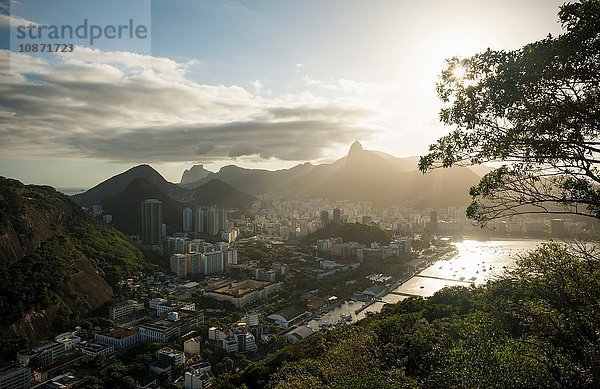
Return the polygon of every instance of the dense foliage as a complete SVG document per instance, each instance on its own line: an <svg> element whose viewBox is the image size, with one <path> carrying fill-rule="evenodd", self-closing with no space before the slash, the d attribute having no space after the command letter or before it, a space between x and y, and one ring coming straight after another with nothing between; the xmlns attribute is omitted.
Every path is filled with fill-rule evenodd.
<svg viewBox="0 0 600 389"><path fill-rule="evenodd" d="M590 252L576 253L561 245L550 243L523 257L517 269L501 279L480 287L470 289L458 287L444 289L428 299L411 298L394 305L386 305L380 314L370 316L354 325L328 332L316 334L297 344L288 346L253 365L231 380L234 385L245 384L250 387L298 388L345 387L366 388L411 387L508 388L569 387L590 388L597 384L599 346L600 310L600 259Z"/></svg>
<svg viewBox="0 0 600 389"><path fill-rule="evenodd" d="M94 223L82 223L69 229L69 231L75 243L76 248L96 265L96 267L102 271L102 275L110 285L113 285L127 276L140 271L147 265L144 262L144 255L138 246L114 229Z"/></svg>
<svg viewBox="0 0 600 389"><path fill-rule="evenodd" d="M59 295L68 291L70 287L70 279L73 271L71 265L75 254L72 244L67 236L62 235L46 241L41 247L32 254L14 264L0 267L0 308L3 313L0 317L0 327L5 327L17 320L25 313L32 309L42 309L47 307L56 300Z"/></svg>
<svg viewBox="0 0 600 389"><path fill-rule="evenodd" d="M259 261L259 266L269 268L273 262L282 261L286 262L289 261L290 254L288 250L278 251L272 249L264 241L253 241L255 242L246 243L237 247L238 253L238 257L240 261Z"/></svg>
<svg viewBox="0 0 600 389"><path fill-rule="evenodd" d="M467 212L468 216L483 223L489 220L521 213L573 213L600 218L600 172L597 168L600 139L600 0L583 0L563 5L558 17L566 31L557 37L551 36L513 51L489 50L466 59L452 58L443 72L438 87L438 94L446 106L440 113L442 122L457 129L430 146L430 153L420 159L420 169L424 172L437 167L476 164L493 161L504 164L485 176L469 191L474 200Z"/></svg>

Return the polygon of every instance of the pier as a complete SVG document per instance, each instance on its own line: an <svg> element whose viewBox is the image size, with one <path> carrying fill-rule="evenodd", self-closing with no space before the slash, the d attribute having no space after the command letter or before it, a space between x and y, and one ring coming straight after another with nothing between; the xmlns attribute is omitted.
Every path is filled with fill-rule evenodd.
<svg viewBox="0 0 600 389"><path fill-rule="evenodd" d="M466 280L462 280L449 278L423 275L418 274L413 277L418 277L434 279L442 280L446 281L457 282L462 282L472 284L476 283L474 281Z"/></svg>

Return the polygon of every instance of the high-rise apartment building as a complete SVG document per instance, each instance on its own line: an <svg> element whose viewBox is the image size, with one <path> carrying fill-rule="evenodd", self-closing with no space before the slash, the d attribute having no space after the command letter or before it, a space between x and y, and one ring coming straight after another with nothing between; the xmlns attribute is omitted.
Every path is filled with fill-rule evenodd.
<svg viewBox="0 0 600 389"><path fill-rule="evenodd" d="M195 252L197 253L191 253L187 255L189 258L189 266L187 267L188 273L199 274L203 272L203 254L199 253Z"/></svg>
<svg viewBox="0 0 600 389"><path fill-rule="evenodd" d="M161 244L162 234L163 215L162 202L157 199L146 199L141 204L141 239L143 244L150 245L152 246Z"/></svg>
<svg viewBox="0 0 600 389"><path fill-rule="evenodd" d="M223 272L224 268L224 261L223 252L219 251L215 251L217 252L212 252L204 254L204 275L208 275L216 273Z"/></svg>
<svg viewBox="0 0 600 389"><path fill-rule="evenodd" d="M434 210L430 212L431 231L433 232L436 232L438 228L437 211Z"/></svg>
<svg viewBox="0 0 600 389"><path fill-rule="evenodd" d="M194 212L194 224L195 228L194 231L198 233L200 233L204 232L204 213L202 209L201 208L197 208Z"/></svg>
<svg viewBox="0 0 600 389"><path fill-rule="evenodd" d="M227 227L228 217L228 211L225 209L220 209L219 212L219 230L226 230L228 226Z"/></svg>
<svg viewBox="0 0 600 389"><path fill-rule="evenodd" d="M329 216L328 211L322 211L321 214L321 226L322 228L326 228L329 224Z"/></svg>
<svg viewBox="0 0 600 389"><path fill-rule="evenodd" d="M237 265L238 263L238 254L237 249L230 249L228 250L227 251L227 260L228 264L233 264Z"/></svg>
<svg viewBox="0 0 600 389"><path fill-rule="evenodd" d="M175 273L180 277L184 277L188 274L186 255L182 254L173 254L170 258L170 265L171 271Z"/></svg>
<svg viewBox="0 0 600 389"><path fill-rule="evenodd" d="M191 231L192 231L192 209L188 208L184 208L183 211L183 219L182 221L183 231L187 233Z"/></svg>
<svg viewBox="0 0 600 389"><path fill-rule="evenodd" d="M333 222L338 224L341 223L341 211L339 208L335 208L333 211Z"/></svg>
<svg viewBox="0 0 600 389"><path fill-rule="evenodd" d="M212 236L216 235L219 231L218 218L218 210L216 207L212 206L208 208L207 213L207 233Z"/></svg>
<svg viewBox="0 0 600 389"><path fill-rule="evenodd" d="M300 224L300 229L299 236L301 237L305 237L308 235L309 231L308 223L304 222Z"/></svg>

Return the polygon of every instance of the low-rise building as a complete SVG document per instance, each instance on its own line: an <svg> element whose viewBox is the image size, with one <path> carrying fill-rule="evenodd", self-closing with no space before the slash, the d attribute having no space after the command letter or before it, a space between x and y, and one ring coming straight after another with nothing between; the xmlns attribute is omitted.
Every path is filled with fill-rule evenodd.
<svg viewBox="0 0 600 389"><path fill-rule="evenodd" d="M163 298L154 298L149 301L148 308L151 310L157 310L159 305L165 304L168 303L168 300Z"/></svg>
<svg viewBox="0 0 600 389"><path fill-rule="evenodd" d="M267 320L273 322L279 326L283 328L287 328L292 325L300 321L306 317L311 313L297 306L293 305L285 308L272 314L267 316Z"/></svg>
<svg viewBox="0 0 600 389"><path fill-rule="evenodd" d="M133 329L128 329L120 327L113 327L96 334L95 335L95 341L99 343L103 343L113 345L117 351L119 351L130 347L142 341L142 338L138 331Z"/></svg>
<svg viewBox="0 0 600 389"><path fill-rule="evenodd" d="M262 298L265 298L281 288L281 282L273 283L251 279L247 279L239 282L233 282L227 285L211 291L204 291L205 296L214 298L220 301L229 301L236 307L240 308L252 303Z"/></svg>
<svg viewBox="0 0 600 389"><path fill-rule="evenodd" d="M104 355L108 357L115 354L115 350L114 346L108 344L93 342L89 343L83 344L80 347L80 351L92 359L97 357L99 355Z"/></svg>
<svg viewBox="0 0 600 389"><path fill-rule="evenodd" d="M184 352L178 351L168 347L165 347L157 351L157 355L159 359L165 359L172 363L173 366L180 366L184 364L186 360Z"/></svg>
<svg viewBox="0 0 600 389"><path fill-rule="evenodd" d="M84 354L79 351L70 351L69 353L65 354L50 364L40 368L36 368L33 372L33 380L38 383L46 381L51 378L69 369L74 365L84 359Z"/></svg>
<svg viewBox="0 0 600 389"><path fill-rule="evenodd" d="M223 348L227 353L233 353L238 351L238 340L237 336L233 333L229 333L226 337L222 342Z"/></svg>
<svg viewBox="0 0 600 389"><path fill-rule="evenodd" d="M230 331L222 342L222 346L224 350L228 353L243 352L256 352L257 348L256 341L254 335L251 333L243 331L239 331Z"/></svg>
<svg viewBox="0 0 600 389"><path fill-rule="evenodd" d="M32 363L35 363L39 368L50 364L60 357L65 354L65 344L53 341L49 342L22 350L17 353L17 362L23 366L27 366Z"/></svg>
<svg viewBox="0 0 600 389"><path fill-rule="evenodd" d="M136 300L127 300L114 305L109 308L109 318L112 320L119 320L136 312L137 312L139 305Z"/></svg>
<svg viewBox="0 0 600 389"><path fill-rule="evenodd" d="M15 365L9 365L0 368L0 388L27 388L31 387L32 375L32 371L30 367Z"/></svg>
<svg viewBox="0 0 600 389"><path fill-rule="evenodd" d="M81 341L81 337L77 336L77 332L69 332L61 334L60 334L55 337L55 341L64 345L65 351L68 351L74 349Z"/></svg>
<svg viewBox="0 0 600 389"><path fill-rule="evenodd" d="M317 241L317 250L323 252L329 252L332 246L332 242L328 239L322 239Z"/></svg>
<svg viewBox="0 0 600 389"><path fill-rule="evenodd" d="M310 293L305 293L302 297L306 302L308 310L311 311L315 311L328 303L326 299L322 298L314 295Z"/></svg>
<svg viewBox="0 0 600 389"><path fill-rule="evenodd" d="M189 356L197 354L201 353L200 352L202 341L201 343L201 338L193 338L185 341L183 345L184 347L184 353Z"/></svg>
<svg viewBox="0 0 600 389"><path fill-rule="evenodd" d="M222 329L214 327L210 327L208 331L208 336L209 340L212 340L218 342L222 342L227 336L227 335Z"/></svg>
<svg viewBox="0 0 600 389"><path fill-rule="evenodd" d="M202 310L195 312L179 310L175 312L170 312L167 316L152 322L140 325L138 329L143 341L156 342L166 342L172 337L178 338L187 333L198 328L204 321L204 313Z"/></svg>
<svg viewBox="0 0 600 389"><path fill-rule="evenodd" d="M275 270L271 270L257 269L255 278L262 281L273 282L277 281L276 280L276 274Z"/></svg>
<svg viewBox="0 0 600 389"><path fill-rule="evenodd" d="M170 373L173 367L181 366L185 364L185 355L183 352L174 350L168 347L166 347L157 351L157 360L150 364L150 370L154 373L159 375L167 373L168 374Z"/></svg>
<svg viewBox="0 0 600 389"><path fill-rule="evenodd" d="M74 387L74 385L79 379L71 372L67 372L56 376L52 377L49 381L45 382L44 389L63 389L70 388Z"/></svg>
<svg viewBox="0 0 600 389"><path fill-rule="evenodd" d="M286 339L293 343L294 343L303 339L315 333L315 331L311 328L306 325L305 325L298 327L294 328L283 335Z"/></svg>
<svg viewBox="0 0 600 389"><path fill-rule="evenodd" d="M169 301L171 300L160 303L156 307L156 312L158 317L169 312L180 310L190 311L194 312L196 310L195 303L189 303L178 301Z"/></svg>
<svg viewBox="0 0 600 389"><path fill-rule="evenodd" d="M208 365L208 370L200 368L193 368L189 371L185 372L184 379L184 389L201 389L210 388L214 380L214 376L210 370L210 365Z"/></svg>
<svg viewBox="0 0 600 389"><path fill-rule="evenodd" d="M275 262L271 264L274 271L275 271L278 278L278 279L285 278L285 277L289 272L289 267L288 265L284 263Z"/></svg>
<svg viewBox="0 0 600 389"><path fill-rule="evenodd" d="M362 293L368 300L374 300L379 298L386 294L387 290L386 286L380 285L382 286L376 286L370 287L364 290Z"/></svg>

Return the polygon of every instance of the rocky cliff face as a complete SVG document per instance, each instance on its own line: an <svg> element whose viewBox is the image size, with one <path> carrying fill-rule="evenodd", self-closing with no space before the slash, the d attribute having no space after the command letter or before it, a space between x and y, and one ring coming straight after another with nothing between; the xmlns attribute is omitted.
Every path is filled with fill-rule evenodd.
<svg viewBox="0 0 600 389"><path fill-rule="evenodd" d="M53 321L65 311L81 317L111 300L113 291L108 281L115 282L115 275L124 275L140 269L143 262L143 255L136 246L121 234L95 221L67 197L49 187L25 185L17 181L0 177L0 306L4 312L0 320L0 335L5 339L20 339L27 345L47 338L54 334Z"/></svg>
<svg viewBox="0 0 600 389"><path fill-rule="evenodd" d="M186 169L183 174L181 179L180 184L181 185L189 184L200 180L208 176L212 172L204 168L203 165L193 165L190 169Z"/></svg>

